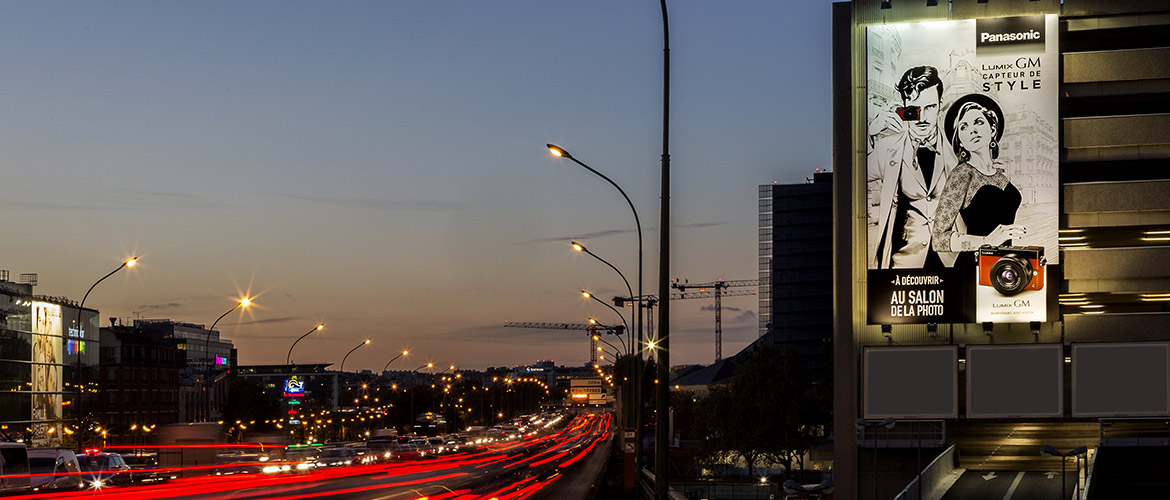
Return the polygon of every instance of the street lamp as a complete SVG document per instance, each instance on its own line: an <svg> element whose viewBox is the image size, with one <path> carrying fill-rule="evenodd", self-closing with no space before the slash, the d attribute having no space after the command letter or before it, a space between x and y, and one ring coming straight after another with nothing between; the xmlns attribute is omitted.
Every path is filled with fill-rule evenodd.
<svg viewBox="0 0 1170 500"><path fill-rule="evenodd" d="M103 281L124 268L133 267L136 263L138 257L135 256L121 263L121 265L98 280L88 289L80 303L77 310L77 320L78 338L76 347L77 355L77 372L75 377L77 386L77 408L76 413L79 421L82 417L83 380L82 373L82 344L85 338L85 331L81 319L81 313L85 302L89 295L95 287Z"/></svg>
<svg viewBox="0 0 1170 500"><path fill-rule="evenodd" d="M359 348L363 346L371 343L373 341L368 338L361 343L356 346L347 353L343 358L340 368L339 372L344 372L344 365L346 360L349 356L351 354Z"/></svg>
<svg viewBox="0 0 1170 500"><path fill-rule="evenodd" d="M1065 466L1066 458L1070 456L1077 456L1077 484L1078 498L1080 498L1080 475L1080 455L1086 454L1088 450L1086 446L1081 446L1067 452L1060 452L1050 445L1041 445L1040 450L1041 456L1047 458L1054 456L1061 457L1061 499L1067 498L1065 494Z"/></svg>
<svg viewBox="0 0 1170 500"><path fill-rule="evenodd" d="M291 364L291 353L296 344L301 340L310 334L317 331L323 330L324 324L322 323L317 325L312 329L298 338L290 347L288 354L286 357L286 366Z"/></svg>
<svg viewBox="0 0 1170 500"><path fill-rule="evenodd" d="M246 297L237 302L234 306L218 317L207 331L205 338L204 353L207 363L205 370L203 383L204 387L204 392L207 393L210 386L210 374L211 370L214 365L214 359L211 354L209 347L210 337L219 321L235 310L241 308L247 308L251 303L251 299ZM207 394L207 415L210 419L211 394Z"/></svg>
<svg viewBox="0 0 1170 500"><path fill-rule="evenodd" d="M874 456L873 467L874 485L873 496L875 500L878 498L877 448L877 434L876 429L879 428L891 429L896 424L896 420L892 417L879 421L869 421L863 418L857 419L856 424L858 428L874 429L873 436L873 458Z"/></svg>
<svg viewBox="0 0 1170 500"><path fill-rule="evenodd" d="M602 178L619 191L631 209L635 220L638 239L638 276L637 280L639 285L638 296L640 301L642 294L643 270L643 239L640 221L637 211L630 199L623 189L611 179L574 157L562 148L551 144L545 144L553 156L567 158L591 172ZM639 399L638 392L640 391L638 379L641 371L641 353L639 349L634 365L636 375L634 379L635 395L635 402ZM635 315L637 336L637 345L642 346L642 329L641 308L639 303L637 314ZM635 411L635 432L640 434L641 418L640 412ZM589 253L581 244L574 244L574 248ZM592 255L616 270L613 266L591 253ZM660 232L665 235L669 228L663 227ZM640 456L640 445L635 453ZM664 17L665 15L665 4L663 0ZM668 256L667 252L663 249L663 254ZM665 491L658 496L664 497ZM666 203L665 194L662 201ZM665 298L669 295L660 294ZM664 183L666 178L664 173ZM641 438L636 436L636 440Z"/></svg>
<svg viewBox="0 0 1170 500"><path fill-rule="evenodd" d="M590 292L582 289L581 293L583 297L592 299L604 305L618 315L622 322L622 326L626 325L626 321L623 315L616 309L598 298ZM627 346L625 342L617 331L620 329L615 328L614 332L622 343L623 347Z"/></svg>
<svg viewBox="0 0 1170 500"><path fill-rule="evenodd" d="M390 364L396 360L403 356L407 356L410 352L408 350L404 350L398 355L393 358L389 361L387 363L384 368L383 372L387 371Z"/></svg>

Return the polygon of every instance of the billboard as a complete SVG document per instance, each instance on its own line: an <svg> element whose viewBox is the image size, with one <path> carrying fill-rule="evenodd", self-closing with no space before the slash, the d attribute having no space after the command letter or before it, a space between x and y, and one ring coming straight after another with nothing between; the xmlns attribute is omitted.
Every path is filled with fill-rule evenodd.
<svg viewBox="0 0 1170 500"><path fill-rule="evenodd" d="M32 353L32 398L31 417L33 421L54 422L62 419L62 383L63 343L61 309L60 305L42 302L33 302L31 307L33 340ZM43 425L38 427L38 431L43 430Z"/></svg>
<svg viewBox="0 0 1170 500"><path fill-rule="evenodd" d="M1059 51L1057 15L876 25L867 27L866 198L867 321L872 324L1047 321L1053 280L1058 280Z"/></svg>
<svg viewBox="0 0 1170 500"><path fill-rule="evenodd" d="M958 418L958 347L953 345L943 346L913 347L866 347L863 352L863 416L868 419L895 418Z"/></svg>
<svg viewBox="0 0 1170 500"><path fill-rule="evenodd" d="M1170 342L1135 342L1131 343L1096 343L1072 344L1072 413L1074 417L1161 417L1170 416Z"/></svg>
<svg viewBox="0 0 1170 500"><path fill-rule="evenodd" d="M966 350L966 369L967 395L966 412L968 418L1062 417L1064 405L1063 390L1064 357L1062 344L1033 344L1029 345L1000 345L968 346Z"/></svg>

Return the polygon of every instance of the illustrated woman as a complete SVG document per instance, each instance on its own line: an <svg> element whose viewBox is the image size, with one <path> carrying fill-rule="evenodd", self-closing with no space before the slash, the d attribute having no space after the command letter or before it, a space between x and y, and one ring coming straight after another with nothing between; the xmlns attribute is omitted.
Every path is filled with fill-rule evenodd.
<svg viewBox="0 0 1170 500"><path fill-rule="evenodd" d="M1026 231L1024 226L1014 223L1021 200L1021 194L1004 173L1004 167L998 159L1004 128L1004 113L991 97L981 94L968 94L956 100L949 109L944 122L945 132L958 158L958 163L949 175L937 209L932 244L936 252L960 252L957 263L974 264L973 252L983 245L1010 245L1012 239L1022 236Z"/></svg>

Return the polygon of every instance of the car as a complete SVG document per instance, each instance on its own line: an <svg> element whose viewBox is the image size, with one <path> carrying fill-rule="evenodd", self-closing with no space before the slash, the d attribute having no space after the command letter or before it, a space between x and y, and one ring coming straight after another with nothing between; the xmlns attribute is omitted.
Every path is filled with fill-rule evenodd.
<svg viewBox="0 0 1170 500"><path fill-rule="evenodd" d="M357 451L354 447L346 446L326 446L320 450L320 454L317 460L320 466L328 467L349 465L357 455Z"/></svg>
<svg viewBox="0 0 1170 500"><path fill-rule="evenodd" d="M30 474L29 485L33 491L68 490L79 490L82 486L82 478L78 460L73 451L61 448L34 448L27 449L29 470Z"/></svg>
<svg viewBox="0 0 1170 500"><path fill-rule="evenodd" d="M123 459L120 454L111 452L103 452L97 449L86 449L84 454L77 457L82 473L85 488L99 489L111 485L123 485L131 483L131 468Z"/></svg>
<svg viewBox="0 0 1170 500"><path fill-rule="evenodd" d="M22 443L0 442L0 493L11 493L30 490L29 465L27 447Z"/></svg>
<svg viewBox="0 0 1170 500"><path fill-rule="evenodd" d="M132 453L122 454L122 458L131 468L131 480L135 483L143 483L163 481L173 479L177 476L169 470L159 468L158 454L154 452L137 451Z"/></svg>

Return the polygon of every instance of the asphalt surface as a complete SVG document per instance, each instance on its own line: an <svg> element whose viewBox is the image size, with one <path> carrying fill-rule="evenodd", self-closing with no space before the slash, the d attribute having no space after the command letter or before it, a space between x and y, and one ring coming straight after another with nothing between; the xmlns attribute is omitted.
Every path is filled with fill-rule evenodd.
<svg viewBox="0 0 1170 500"><path fill-rule="evenodd" d="M952 487L942 496L942 500L1008 500L1061 499L1061 472L986 471L968 471L962 474ZM1065 476L1066 498L1076 498L1075 491L1076 486L1075 471L1068 471Z"/></svg>
<svg viewBox="0 0 1170 500"><path fill-rule="evenodd" d="M542 498L577 499L601 470L596 456L605 456L609 450L611 416L603 414L578 417L557 429L530 433L519 439L459 453L379 464L318 469L309 472L278 475L248 474L183 478L157 485L107 488L100 492L88 491L27 495L14 498L40 499L101 497L110 500L135 499L237 499L241 500L266 499L291 500L314 499L410 500L419 498L468 500L496 498L500 500L526 500L541 492Z"/></svg>

